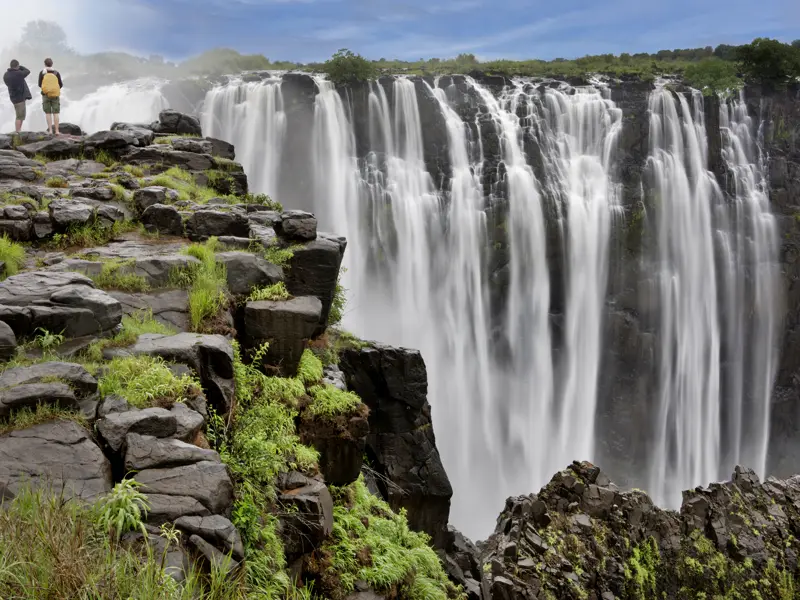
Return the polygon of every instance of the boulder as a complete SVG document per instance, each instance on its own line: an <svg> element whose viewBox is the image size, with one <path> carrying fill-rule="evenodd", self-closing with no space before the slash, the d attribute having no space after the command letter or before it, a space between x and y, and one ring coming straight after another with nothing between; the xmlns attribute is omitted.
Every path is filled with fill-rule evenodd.
<svg viewBox="0 0 800 600"><path fill-rule="evenodd" d="M129 293L113 291L108 293L120 303L124 314L134 314L143 311L151 311L155 320L178 331L189 331L190 325L188 303L188 291L179 289L161 291L150 293Z"/></svg>
<svg viewBox="0 0 800 600"><path fill-rule="evenodd" d="M134 191L133 200L136 207L142 214L148 208L155 205L162 205L166 202L167 194L167 188L160 186L148 186Z"/></svg>
<svg viewBox="0 0 800 600"><path fill-rule="evenodd" d="M172 147L177 150L202 154L212 154L212 145L210 141L196 138L173 138L171 141Z"/></svg>
<svg viewBox="0 0 800 600"><path fill-rule="evenodd" d="M279 220L274 223L274 227L277 234L290 240L309 241L316 239L317 235L317 219L313 214L298 210L293 210L282 213Z"/></svg>
<svg viewBox="0 0 800 600"><path fill-rule="evenodd" d="M53 234L54 230L49 212L38 212L34 215L32 224L33 228L33 234L35 238L40 240L49 237Z"/></svg>
<svg viewBox="0 0 800 600"><path fill-rule="evenodd" d="M160 168L168 168L174 166L180 167L190 171L205 171L214 167L213 158L209 155L199 154L174 150L170 147L156 146L132 148L123 158L126 163L158 166Z"/></svg>
<svg viewBox="0 0 800 600"><path fill-rule="evenodd" d="M12 498L25 486L32 485L48 488L56 494L63 492L66 496L93 500L110 490L112 486L112 476L110 463L98 446L92 441L90 432L73 421L55 421L16 431L0 436L0 498Z"/></svg>
<svg viewBox="0 0 800 600"><path fill-rule="evenodd" d="M0 156L0 180L5 179L28 181L34 181L38 177L34 166L24 163L17 159L10 158L5 156Z"/></svg>
<svg viewBox="0 0 800 600"><path fill-rule="evenodd" d="M68 272L32 271L15 275L0 283L0 318L12 327L17 337L32 334L38 327L63 334L69 338L88 336L112 330L120 323L122 316L121 305L106 293L95 288L92 280L81 274Z"/></svg>
<svg viewBox="0 0 800 600"><path fill-rule="evenodd" d="M118 155L127 150L129 146L134 146L138 145L137 138L129 132L117 130L115 131L99 131L89 136L84 139L84 146L86 150L92 152L105 151L114 155Z"/></svg>
<svg viewBox="0 0 800 600"><path fill-rule="evenodd" d="M189 546L194 548L204 559L209 569L218 570L223 571L226 575L230 575L239 568L239 563L232 558L222 553L201 537L197 535L191 535L189 539Z"/></svg>
<svg viewBox="0 0 800 600"><path fill-rule="evenodd" d="M89 177L94 174L103 172L107 166L101 163L90 160L71 159L52 161L44 165L47 176L61 176L65 177L74 174L83 177Z"/></svg>
<svg viewBox="0 0 800 600"><path fill-rule="evenodd" d="M7 417L14 411L23 408L35 408L38 404L75 409L79 408L77 400L74 393L68 385L58 382L52 383L34 383L20 385L0 391L0 417Z"/></svg>
<svg viewBox="0 0 800 600"><path fill-rule="evenodd" d="M203 449L176 439L162 439L152 436L135 433L128 433L126 440L126 447L124 463L126 471L175 467L203 461L219 462L220 458L217 452L209 449Z"/></svg>
<svg viewBox="0 0 800 600"><path fill-rule="evenodd" d="M320 236L313 241L294 251L293 256L289 262L286 277L286 285L289 293L295 296L316 296L322 304L322 308L317 328L315 335L321 334L327 323L328 316L334 295L345 246L331 239Z"/></svg>
<svg viewBox="0 0 800 600"><path fill-rule="evenodd" d="M213 236L224 236L249 237L250 227L248 219L243 215L237 212L231 212L205 209L194 212L186 222L186 235L193 241L203 241Z"/></svg>
<svg viewBox="0 0 800 600"><path fill-rule="evenodd" d="M83 145L82 141L63 137L54 137L52 138L25 144L17 147L18 151L29 157L40 155L50 159L76 158L80 157L83 151Z"/></svg>
<svg viewBox="0 0 800 600"><path fill-rule="evenodd" d="M150 128L150 124L135 124L114 122L111 127L111 130L124 132L132 136L136 139L137 145L141 147L148 146L153 143L154 137L154 133Z"/></svg>
<svg viewBox="0 0 800 600"><path fill-rule="evenodd" d="M150 508L147 514L147 522L155 525L159 525L165 523L171 523L184 516L208 516L212 513L204 505L195 498L184 496L157 494L149 493L147 497Z"/></svg>
<svg viewBox="0 0 800 600"><path fill-rule="evenodd" d="M157 438L167 438L173 436L177 430L177 421L176 416L166 409L156 407L140 410L134 410L123 412L116 412L108 414L97 422L96 429L113 453L120 453L124 451L128 434L137 433Z"/></svg>
<svg viewBox="0 0 800 600"><path fill-rule="evenodd" d="M240 561L244 559L244 547L240 534L234 525L226 518L220 515L214 515L209 517L193 516L182 517L175 521L175 527L191 535L197 535L209 542L225 554L232 554L233 558Z"/></svg>
<svg viewBox="0 0 800 600"><path fill-rule="evenodd" d="M104 202L112 202L116 197L116 193L110 186L100 183L92 181L70 188L69 193L72 198L80 199L87 198Z"/></svg>
<svg viewBox="0 0 800 600"><path fill-rule="evenodd" d="M148 232L179 236L183 235L183 222L180 214L177 209L171 206L156 203L147 206L141 216L141 221L145 228Z"/></svg>
<svg viewBox="0 0 800 600"><path fill-rule="evenodd" d="M268 286L283 281L283 270L279 267L270 263L260 256L251 253L250 252L217 252L216 257L217 261L223 263L226 268L228 288L230 292L236 295L247 295L256 287Z"/></svg>
<svg viewBox="0 0 800 600"><path fill-rule="evenodd" d="M223 140L207 137L204 139L212 144L210 154L216 157L231 160L235 160L235 149L233 145Z"/></svg>
<svg viewBox="0 0 800 600"><path fill-rule="evenodd" d="M18 386L56 380L67 383L71 389L75 391L79 397L86 397L95 393L98 388L98 382L82 365L63 362L45 362L23 367L16 367L3 371L0 375L0 389L4 390Z"/></svg>
<svg viewBox="0 0 800 600"><path fill-rule="evenodd" d="M176 418L176 428L175 437L180 440L187 442L194 440L205 425L205 419L199 413L192 409L184 403L178 402L173 405L170 411Z"/></svg>
<svg viewBox="0 0 800 600"><path fill-rule="evenodd" d="M146 469L136 474L136 480L143 484L142 492L148 495L155 494L193 498L198 501L213 514L227 514L233 500L233 485L226 466L222 463L209 461L202 461L193 464L164 469Z"/></svg>
<svg viewBox="0 0 800 600"><path fill-rule="evenodd" d="M59 123L59 131L61 134L73 136L83 136L84 134L82 130L78 125L70 123Z"/></svg>
<svg viewBox="0 0 800 600"><path fill-rule="evenodd" d="M410 527L429 533L436 548L445 548L448 538L447 529L452 489L437 449L427 399L427 374L425 364L419 351L374 344L366 347L344 349L340 354L340 367L345 374L348 389L356 393L369 408L369 434L367 438L367 450L373 458L373 466L390 484L379 481L381 492L394 510L407 509Z"/></svg>
<svg viewBox="0 0 800 600"><path fill-rule="evenodd" d="M312 337L318 326L322 306L318 298L311 296L306 296L284 301L248 301L244 309L244 344L246 348L256 349L265 342L269 342L269 348L265 360L265 366L277 367L286 376L296 376L300 359L308 341Z"/></svg>
<svg viewBox="0 0 800 600"><path fill-rule="evenodd" d="M333 500L327 488L322 482L295 472L279 478L278 485L280 492L277 500L287 509L280 518L279 534L283 540L287 562L291 563L300 556L314 550L331 534L333 525Z"/></svg>
<svg viewBox="0 0 800 600"><path fill-rule="evenodd" d="M233 351L230 341L220 335L206 335L190 333L182 333L171 336L148 334L140 336L136 344L124 350L133 355L144 354L161 357L170 362L176 362L190 366L199 376L207 398L220 412L227 413L232 405L234 397L233 370Z"/></svg>
<svg viewBox="0 0 800 600"><path fill-rule="evenodd" d="M49 211L51 220L55 228L63 231L71 227L81 226L93 221L95 213L94 207L88 204L75 200L65 200L53 200L49 206Z"/></svg>
<svg viewBox="0 0 800 600"><path fill-rule="evenodd" d="M17 341L13 330L9 325L2 321L0 321L0 361L12 359L15 356L17 348Z"/></svg>
<svg viewBox="0 0 800 600"><path fill-rule="evenodd" d="M144 548L148 545L154 557L163 557L163 568L165 573L171 577L178 583L182 583L185 579L186 574L190 568L189 556L180 544L171 543L161 535L161 530L148 523L145 527L148 534L146 538L140 531L128 532L122 536L121 541L124 545L133 547L145 556Z"/></svg>
<svg viewBox="0 0 800 600"><path fill-rule="evenodd" d="M304 413L301 418L299 432L302 443L312 446L320 453L319 468L327 484L335 486L345 486L357 480L361 472L369 426L367 418L368 412L365 407L364 412L338 417L333 419L319 420L309 417Z"/></svg>
<svg viewBox="0 0 800 600"><path fill-rule="evenodd" d="M0 235L4 235L13 240L23 242L30 241L32 236L32 221L29 217L28 219L19 220L15 219L0 219Z"/></svg>
<svg viewBox="0 0 800 600"><path fill-rule="evenodd" d="M196 117L178 112L174 110L168 109L160 112L158 123L155 129L158 133L190 135L202 136L202 131L200 123Z"/></svg>

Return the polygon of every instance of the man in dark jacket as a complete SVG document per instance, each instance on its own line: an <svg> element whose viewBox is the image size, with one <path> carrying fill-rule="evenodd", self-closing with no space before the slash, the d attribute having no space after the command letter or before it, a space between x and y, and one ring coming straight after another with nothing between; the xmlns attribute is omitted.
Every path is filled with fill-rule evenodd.
<svg viewBox="0 0 800 600"><path fill-rule="evenodd" d="M4 82L7 86L11 102L14 105L16 117L15 126L17 134L21 131L22 125L26 117L26 101L32 99L32 96L25 79L30 73L29 69L21 66L17 60L12 60L9 68L4 75Z"/></svg>

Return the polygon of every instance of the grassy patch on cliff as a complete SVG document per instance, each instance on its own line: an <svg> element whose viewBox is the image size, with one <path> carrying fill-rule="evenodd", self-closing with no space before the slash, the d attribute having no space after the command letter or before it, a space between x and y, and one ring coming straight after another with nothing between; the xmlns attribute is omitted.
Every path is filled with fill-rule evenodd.
<svg viewBox="0 0 800 600"><path fill-rule="evenodd" d="M6 419L0 419L0 436L13 431L20 430L44 423L57 420L69 420L74 421L83 426L87 426L88 424L84 416L80 413L76 411L45 404L40 404L34 408L26 407L16 410Z"/></svg>
<svg viewBox="0 0 800 600"><path fill-rule="evenodd" d="M122 330L111 338L102 338L95 341L86 349L84 353L87 359L95 363L100 363L103 359L103 351L107 348L130 346L135 343L141 334L151 334L172 335L176 333L174 329L158 321L153 317L152 310L141 310L129 315L122 315Z"/></svg>
<svg viewBox="0 0 800 600"><path fill-rule="evenodd" d="M2 278L14 275L18 272L24 261L25 257L25 248L20 244L11 240L8 236L4 234L0 238L0 261L4 263L2 274Z"/></svg>
<svg viewBox="0 0 800 600"><path fill-rule="evenodd" d="M355 394L351 392L345 392L331 385L317 385L310 388L309 392L313 398L313 402L306 409L311 416L322 419L330 419L341 415L345 415L358 412L362 404L361 399Z"/></svg>
<svg viewBox="0 0 800 600"><path fill-rule="evenodd" d="M281 301L290 299L291 296L287 290L284 282L279 282L269 286L256 288L252 290L251 294L247 297L247 301Z"/></svg>
<svg viewBox="0 0 800 600"><path fill-rule="evenodd" d="M192 174L178 167L173 167L147 181L147 185L156 186L162 186L176 191L180 200L185 201L192 201L201 204L205 204L213 198L217 198L222 197L228 199L229 197L214 190L208 187L197 184Z"/></svg>
<svg viewBox="0 0 800 600"><path fill-rule="evenodd" d="M43 245L48 248L58 250L64 250L70 248L87 248L104 245L123 233L135 230L137 225L129 221L117 221L110 226L106 226L97 221L83 225L69 227L66 232L53 234L52 238Z"/></svg>
<svg viewBox="0 0 800 600"><path fill-rule="evenodd" d="M409 600L444 600L463 597L463 593L450 583L436 554L430 546L428 535L410 530L404 511L394 514L387 504L370 493L361 479L349 486L332 490L335 497L333 531L331 537L311 559L321 582L321 588L334 600L340 600L353 593L356 581L363 580L379 592Z"/></svg>
<svg viewBox="0 0 800 600"><path fill-rule="evenodd" d="M37 491L24 490L13 500L3 503L0 512L0 598L23 600L107 599L112 600L134 599L173 600L245 600L246 596L237 584L225 578L217 567L209 576L204 576L192 566L188 569L186 581L180 586L164 571L165 557L144 546L119 544L105 527L110 508L121 512L129 528L135 528L137 521L135 507L121 495L112 493L94 506ZM174 532L168 528L163 528L168 548L175 540Z"/></svg>
<svg viewBox="0 0 800 600"><path fill-rule="evenodd" d="M215 252L220 246L218 240L212 237L204 244L192 244L183 250L183 253L198 259L201 263L191 268L177 271L172 276L172 283L177 287L185 287L189 289L189 308L192 331L214 333L220 328L221 313L228 306L227 279L226 266L216 260Z"/></svg>
<svg viewBox="0 0 800 600"><path fill-rule="evenodd" d="M176 376L162 358L149 356L136 356L134 357L115 358L106 365L103 376L99 379L99 391L103 396L116 395L126 399L133 407L144 408L152 406L171 407L174 403L195 397L201 393L201 387L198 380L187 375Z"/></svg>
<svg viewBox="0 0 800 600"><path fill-rule="evenodd" d="M129 292L144 292L149 290L149 285L144 277L131 272L126 268L135 264L135 260L131 259L126 261L118 260L110 260L104 261L100 273L96 276L92 278L98 287L105 290L119 290Z"/></svg>

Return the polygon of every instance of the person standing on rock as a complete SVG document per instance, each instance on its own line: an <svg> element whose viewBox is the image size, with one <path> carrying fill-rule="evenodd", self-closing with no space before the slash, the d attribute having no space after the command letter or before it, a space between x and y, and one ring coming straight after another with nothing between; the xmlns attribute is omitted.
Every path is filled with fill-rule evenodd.
<svg viewBox="0 0 800 600"><path fill-rule="evenodd" d="M8 90L11 101L15 109L15 127L16 133L20 132L24 121L26 117L26 101L32 99L31 93L25 80L30 73L30 70L20 65L17 60L12 60L3 78Z"/></svg>
<svg viewBox="0 0 800 600"><path fill-rule="evenodd" d="M42 104L46 117L48 128L48 133L53 133L59 136L60 98L61 90L63 85L60 73L53 68L53 60L47 57L44 62L45 67L39 75L39 79L38 84L42 91Z"/></svg>

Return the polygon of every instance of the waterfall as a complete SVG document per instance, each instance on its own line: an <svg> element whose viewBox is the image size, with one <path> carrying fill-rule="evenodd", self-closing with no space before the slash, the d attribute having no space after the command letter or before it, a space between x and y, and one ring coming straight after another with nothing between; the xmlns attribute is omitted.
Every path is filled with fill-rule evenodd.
<svg viewBox="0 0 800 600"><path fill-rule="evenodd" d="M60 121L76 124L88 133L109 129L113 122L118 121L149 123L157 120L160 112L169 106L160 91L165 81L153 79L140 79L101 87L95 91L75 100L70 99L69 87L62 91ZM29 81L37 75L33 73L28 80L35 98L27 104L27 118L23 125L24 131L46 131L46 119L41 107L41 95L36 92L35 81ZM13 109L6 97L0 108L0 131L6 132L14 130L14 118Z"/></svg>
<svg viewBox="0 0 800 600"><path fill-rule="evenodd" d="M229 85L216 87L209 91L205 98L201 124L205 135L223 138L235 146L238 160L242 163L248 176L250 186L260 192L277 196L280 171L282 147L286 133L286 116L284 110L280 77L263 81L246 83L236 80Z"/></svg>
<svg viewBox="0 0 800 600"><path fill-rule="evenodd" d="M656 264L660 302L660 339L658 408L650 474L650 490L656 501L674 507L680 506L681 490L728 476L736 464L745 464L764 474L768 439L770 398L777 361L777 323L779 315L776 224L770 213L764 178L763 159L752 137L752 124L743 101L723 102L720 111L723 156L731 183L726 195L707 166L709 148L701 94L693 92L690 104L685 95L674 96L664 88L650 94L650 167L653 178L658 247Z"/></svg>

